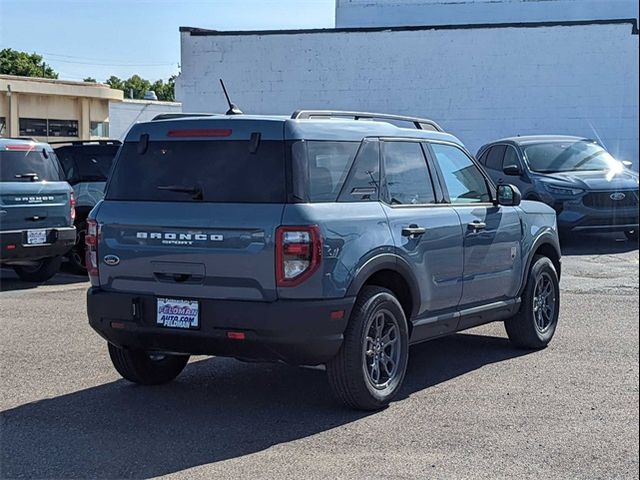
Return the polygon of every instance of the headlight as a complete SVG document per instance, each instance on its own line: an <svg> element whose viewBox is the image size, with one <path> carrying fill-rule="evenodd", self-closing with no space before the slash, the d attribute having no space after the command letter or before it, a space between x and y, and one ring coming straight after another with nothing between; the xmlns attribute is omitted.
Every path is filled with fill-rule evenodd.
<svg viewBox="0 0 640 480"><path fill-rule="evenodd" d="M546 183L543 183L544 188L550 193L557 195L571 196L575 196L584 193L584 190L576 188L562 187Z"/></svg>

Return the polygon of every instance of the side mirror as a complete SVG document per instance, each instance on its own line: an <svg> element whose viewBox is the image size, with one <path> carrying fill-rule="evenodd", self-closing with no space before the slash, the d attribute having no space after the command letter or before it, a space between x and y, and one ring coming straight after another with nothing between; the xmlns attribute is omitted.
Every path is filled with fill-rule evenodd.
<svg viewBox="0 0 640 480"><path fill-rule="evenodd" d="M522 171L521 167L517 165L508 165L503 168L503 172L505 175L512 176L521 176L523 172Z"/></svg>
<svg viewBox="0 0 640 480"><path fill-rule="evenodd" d="M504 206L516 206L520 205L522 198L521 192L519 190L516 186L508 184L497 185L497 204Z"/></svg>
<svg viewBox="0 0 640 480"><path fill-rule="evenodd" d="M628 168L632 168L633 164L631 161L621 161L621 162L624 166L624 167Z"/></svg>

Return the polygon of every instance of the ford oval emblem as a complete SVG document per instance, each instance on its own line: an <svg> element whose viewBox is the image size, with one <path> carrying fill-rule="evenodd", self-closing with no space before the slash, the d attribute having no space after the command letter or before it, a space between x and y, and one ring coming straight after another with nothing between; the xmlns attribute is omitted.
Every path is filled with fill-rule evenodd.
<svg viewBox="0 0 640 480"><path fill-rule="evenodd" d="M112 266L118 265L120 261L119 257L115 255L105 255L103 259L105 264Z"/></svg>
<svg viewBox="0 0 640 480"><path fill-rule="evenodd" d="M610 195L611 200L616 201L620 201L626 198L626 196L624 193L620 192L615 192Z"/></svg>

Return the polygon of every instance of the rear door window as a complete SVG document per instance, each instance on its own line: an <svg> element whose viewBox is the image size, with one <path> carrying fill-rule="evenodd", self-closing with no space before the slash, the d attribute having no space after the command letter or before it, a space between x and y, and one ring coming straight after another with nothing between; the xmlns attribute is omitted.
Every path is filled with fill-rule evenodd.
<svg viewBox="0 0 640 480"><path fill-rule="evenodd" d="M436 202L432 180L421 145L417 142L397 141L384 141L383 146L384 170L386 189L386 201L393 205L412 205L428 204Z"/></svg>
<svg viewBox="0 0 640 480"><path fill-rule="evenodd" d="M61 170L54 152L46 152L34 149L34 150L23 151L19 150L13 151L0 151L0 181L5 182L57 181L62 180Z"/></svg>
<svg viewBox="0 0 640 480"><path fill-rule="evenodd" d="M198 201L224 203L284 203L286 199L286 181L284 151L284 141L266 140L261 141L257 150L252 150L249 140L227 140L208 141L191 140L187 141L151 141L143 153L138 150L138 142L126 142L122 147L114 168L106 196L108 200L185 202Z"/></svg>

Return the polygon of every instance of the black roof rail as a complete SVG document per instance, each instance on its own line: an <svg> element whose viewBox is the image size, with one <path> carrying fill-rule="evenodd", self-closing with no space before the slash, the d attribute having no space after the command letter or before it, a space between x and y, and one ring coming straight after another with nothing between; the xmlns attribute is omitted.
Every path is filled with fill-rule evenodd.
<svg viewBox="0 0 640 480"><path fill-rule="evenodd" d="M356 120L386 120L407 122L413 124L416 129L423 130L428 130L441 132L445 132L435 121L428 119L400 115L384 114L367 112L349 111L313 110L298 110L291 115L292 119L332 118L341 117L347 117Z"/></svg>
<svg viewBox="0 0 640 480"><path fill-rule="evenodd" d="M62 141L46 142L52 145L72 145L76 146L87 145L116 145L118 146L123 144L120 140L113 139L109 139L101 140L95 139L97 140L76 140Z"/></svg>
<svg viewBox="0 0 640 480"><path fill-rule="evenodd" d="M153 117L151 121L164 120L181 118L194 117L199 117L216 116L221 114L209 113L162 113L164 114L159 114Z"/></svg>

